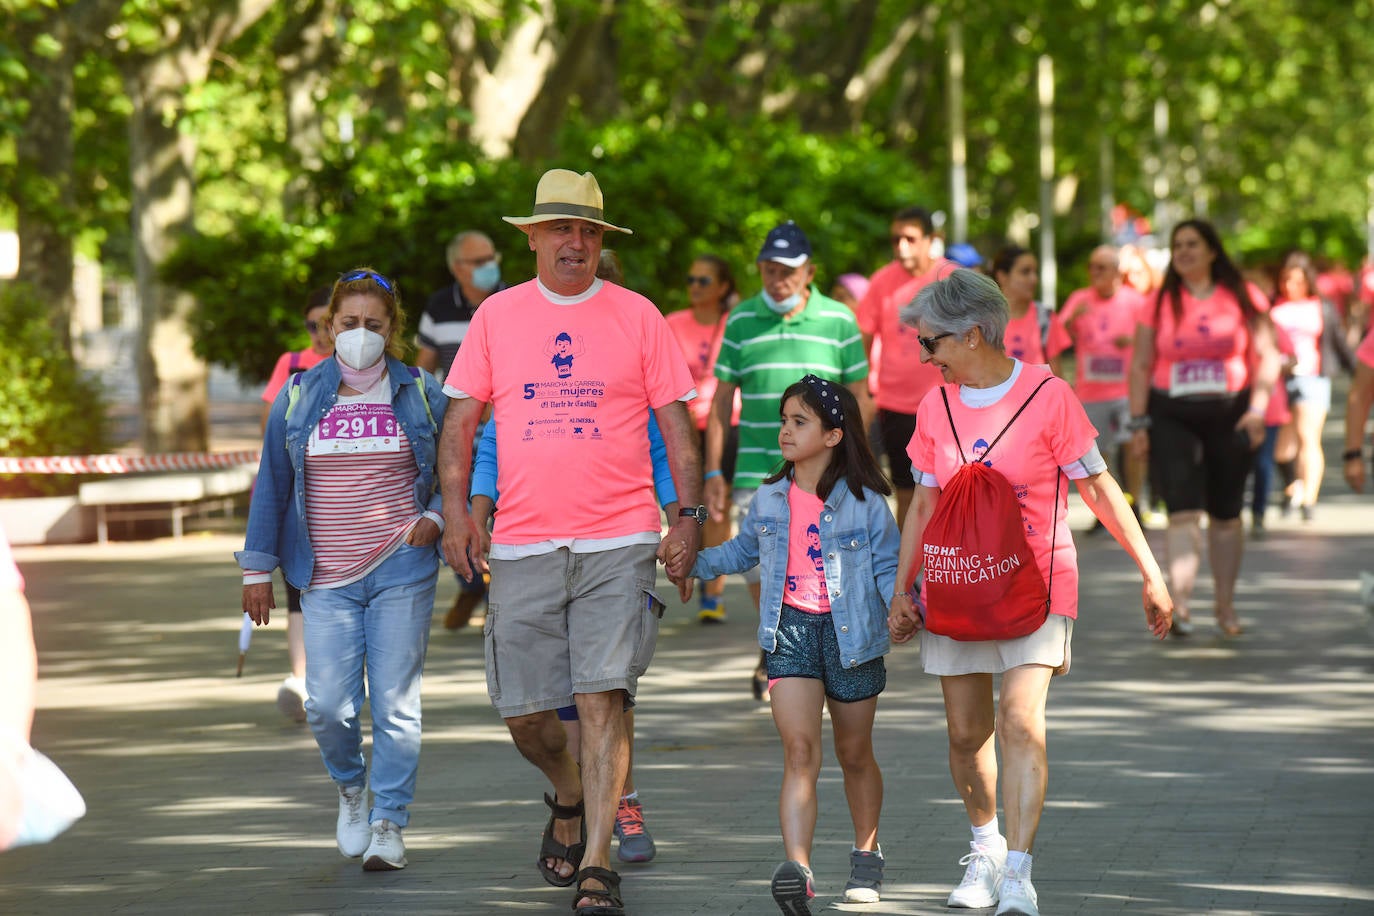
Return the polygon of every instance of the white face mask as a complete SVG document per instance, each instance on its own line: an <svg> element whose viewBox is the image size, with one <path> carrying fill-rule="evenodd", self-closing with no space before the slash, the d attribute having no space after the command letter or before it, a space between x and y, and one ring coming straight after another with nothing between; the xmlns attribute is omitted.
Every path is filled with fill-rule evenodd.
<svg viewBox="0 0 1374 916"><path fill-rule="evenodd" d="M500 264L494 259L472 269L472 283L476 288L485 292L490 292L500 283Z"/></svg>
<svg viewBox="0 0 1374 916"><path fill-rule="evenodd" d="M335 351L341 361L351 368L359 370L371 367L381 359L387 340L382 336L368 329L359 327L348 330L338 334L335 339Z"/></svg>
<svg viewBox="0 0 1374 916"><path fill-rule="evenodd" d="M761 295L764 302L775 314L786 315L803 303L800 293L793 293L781 301L774 300L766 290L761 290Z"/></svg>

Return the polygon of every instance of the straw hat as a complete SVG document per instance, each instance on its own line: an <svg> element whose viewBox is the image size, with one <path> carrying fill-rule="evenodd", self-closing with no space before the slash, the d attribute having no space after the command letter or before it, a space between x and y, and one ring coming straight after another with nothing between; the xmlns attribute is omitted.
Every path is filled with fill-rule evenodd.
<svg viewBox="0 0 1374 916"><path fill-rule="evenodd" d="M532 215L528 217L502 217L506 222L522 227L541 222L564 219L580 219L596 223L610 230L632 234L632 230L611 224L603 219L603 196L595 177L589 172L580 175L567 169L553 169L546 172L538 183Z"/></svg>

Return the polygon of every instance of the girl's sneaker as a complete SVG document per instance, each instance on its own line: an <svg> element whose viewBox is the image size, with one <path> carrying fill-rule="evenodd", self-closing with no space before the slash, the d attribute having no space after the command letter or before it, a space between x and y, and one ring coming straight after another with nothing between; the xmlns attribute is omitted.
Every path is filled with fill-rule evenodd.
<svg viewBox="0 0 1374 916"><path fill-rule="evenodd" d="M843 903L866 904L879 902L883 875L884 859L880 848L874 851L852 850L850 854L851 868L849 879L844 888Z"/></svg>
<svg viewBox="0 0 1374 916"><path fill-rule="evenodd" d="M701 583L702 590L698 618L701 623L723 623L726 619L726 613L724 605L719 597L709 595L705 593L705 582Z"/></svg>
<svg viewBox="0 0 1374 916"><path fill-rule="evenodd" d="M811 869L795 861L788 860L779 865L772 876L771 889L772 895L784 916L811 916L809 902L815 895L812 884L813 876Z"/></svg>

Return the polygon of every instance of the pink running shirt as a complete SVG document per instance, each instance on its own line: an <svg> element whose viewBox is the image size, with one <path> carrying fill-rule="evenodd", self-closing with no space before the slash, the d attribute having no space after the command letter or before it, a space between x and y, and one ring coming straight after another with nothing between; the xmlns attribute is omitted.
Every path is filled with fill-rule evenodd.
<svg viewBox="0 0 1374 916"><path fill-rule="evenodd" d="M857 307L856 316L861 332L874 338L870 359L870 383L877 407L899 413L914 414L925 394L941 382L941 372L932 365L922 363L917 329L903 325L899 319L900 309L913 300L921 289L957 268L955 263L941 259L922 275L913 277L899 262L893 261L878 270L870 279L870 287Z"/></svg>
<svg viewBox="0 0 1374 916"><path fill-rule="evenodd" d="M1018 379L1004 396L987 407L975 408L962 404L957 384L944 385L965 459L978 460L1017 410L1047 375L1052 379L1038 393L991 453L991 466L1008 478L1022 510L1026 536L1051 593L1051 612L1076 619L1078 579L1076 551L1066 517L1069 480L1058 475L1059 468L1075 464L1093 449L1097 433L1068 384L1040 366L1023 365ZM962 463L938 389L929 394L918 411L916 429L907 450L919 479L921 472L933 474L943 488ZM1057 534L1050 529L1054 519L1056 484L1059 492ZM1052 541L1054 545L1053 580L1050 571Z"/></svg>
<svg viewBox="0 0 1374 916"><path fill-rule="evenodd" d="M1155 329L1155 359L1150 385L1174 397L1218 396L1241 391L1250 386L1252 337L1238 300L1230 290L1218 285L1207 299L1197 300L1186 287L1181 292L1182 322L1176 323L1169 296L1162 296L1142 310L1140 323ZM1248 289L1253 304L1263 312L1269 303L1258 290L1252 287Z"/></svg>
<svg viewBox="0 0 1374 916"><path fill-rule="evenodd" d="M1355 355L1357 360L1374 369L1374 325L1370 329L1366 334L1357 349Z"/></svg>
<svg viewBox="0 0 1374 916"><path fill-rule="evenodd" d="M308 370L329 357L320 355L309 347L302 351L288 352L281 354L265 387L261 399L268 404L273 403L278 393L290 377L292 358L296 359L295 368L301 371Z"/></svg>
<svg viewBox="0 0 1374 916"><path fill-rule="evenodd" d="M1145 299L1131 288L1123 285L1110 297L1104 299L1091 287L1073 292L1051 320L1047 350L1048 357L1055 358L1070 347L1074 348L1076 368L1075 391L1082 402L1089 403L1120 399L1128 397L1128 373L1133 351L1133 342L1140 309L1144 307Z"/></svg>
<svg viewBox="0 0 1374 916"><path fill-rule="evenodd" d="M1321 339L1323 331L1323 307L1320 299L1311 298L1300 300L1284 300L1274 306L1269 313L1276 326L1286 332L1292 343L1295 362L1292 371L1293 376L1315 376L1321 374Z"/></svg>
<svg viewBox="0 0 1374 916"><path fill-rule="evenodd" d="M718 382L714 375L714 368L719 352L727 315L723 313L715 324L703 325L697 322L691 308L674 311L665 317L681 348L694 381L697 395L688 405L698 430L705 431L712 402ZM736 390L730 425L738 425L741 405L740 392Z"/></svg>
<svg viewBox="0 0 1374 916"><path fill-rule="evenodd" d="M1041 337L1038 305L1032 303L1024 316L1009 321L1004 334L1004 348L1006 355L1032 365L1044 365L1047 361Z"/></svg>
<svg viewBox="0 0 1374 916"><path fill-rule="evenodd" d="M831 610L825 576L819 526L819 518L824 502L815 494L804 492L793 482L788 491L789 522L788 549L784 602L806 613L819 614L827 613Z"/></svg>
<svg viewBox="0 0 1374 916"><path fill-rule="evenodd" d="M533 280L491 295L478 310L446 380L445 390L452 396L459 392L493 404L500 461L497 475L502 508L492 541L505 545L523 545L564 538L602 540L661 530L646 439L648 411L691 396L692 376L665 319L648 299L613 284L601 283L592 295L567 303L554 303Z"/></svg>

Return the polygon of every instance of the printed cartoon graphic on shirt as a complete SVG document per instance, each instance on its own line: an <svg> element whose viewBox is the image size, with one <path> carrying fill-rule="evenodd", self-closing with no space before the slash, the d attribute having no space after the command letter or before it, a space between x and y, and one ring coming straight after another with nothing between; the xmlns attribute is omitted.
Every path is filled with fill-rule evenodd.
<svg viewBox="0 0 1374 916"><path fill-rule="evenodd" d="M980 462L988 467L993 467L992 461L983 459L990 446L988 442L983 438L979 438L973 444L971 448L973 461Z"/></svg>
<svg viewBox="0 0 1374 916"><path fill-rule="evenodd" d="M566 332L561 332L547 342L544 349L545 354L550 356L558 377L565 379L571 377L574 357L585 354L585 345L580 334L575 347L572 337Z"/></svg>

